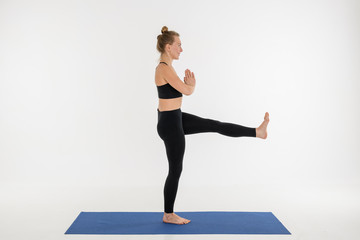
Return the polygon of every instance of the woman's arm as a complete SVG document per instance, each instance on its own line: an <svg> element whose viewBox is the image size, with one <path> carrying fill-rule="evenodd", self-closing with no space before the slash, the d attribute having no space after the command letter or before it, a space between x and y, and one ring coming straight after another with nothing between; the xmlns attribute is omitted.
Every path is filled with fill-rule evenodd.
<svg viewBox="0 0 360 240"><path fill-rule="evenodd" d="M193 92L195 87L194 85L190 85L181 81L181 80L173 70L166 66L162 66L162 74L167 82L174 88L180 92L185 95L191 95ZM187 77L183 78L186 79Z"/></svg>

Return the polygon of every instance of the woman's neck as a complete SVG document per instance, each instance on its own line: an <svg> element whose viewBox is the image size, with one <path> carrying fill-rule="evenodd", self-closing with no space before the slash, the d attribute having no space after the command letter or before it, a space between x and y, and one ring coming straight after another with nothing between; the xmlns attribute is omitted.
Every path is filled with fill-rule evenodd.
<svg viewBox="0 0 360 240"><path fill-rule="evenodd" d="M170 66L172 65L172 61L174 61L169 57L165 55L162 55L160 58L160 62L164 62Z"/></svg>

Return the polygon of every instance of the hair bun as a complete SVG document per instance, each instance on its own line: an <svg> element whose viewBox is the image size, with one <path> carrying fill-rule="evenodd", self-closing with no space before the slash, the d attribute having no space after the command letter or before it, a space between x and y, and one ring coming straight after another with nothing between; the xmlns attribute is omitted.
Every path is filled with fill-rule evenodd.
<svg viewBox="0 0 360 240"><path fill-rule="evenodd" d="M162 35L163 33L168 31L168 27L167 26L163 26L161 31Z"/></svg>

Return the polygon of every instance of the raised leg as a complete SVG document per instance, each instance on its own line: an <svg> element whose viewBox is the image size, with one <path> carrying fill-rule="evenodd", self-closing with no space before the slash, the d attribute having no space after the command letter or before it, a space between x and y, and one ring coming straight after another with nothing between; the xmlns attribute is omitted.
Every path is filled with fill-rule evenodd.
<svg viewBox="0 0 360 240"><path fill-rule="evenodd" d="M244 136L251 137L256 137L256 128L248 127L233 123L223 122L216 120L207 118L203 118L195 115L184 112L182 112L182 119L184 134L186 135L199 133L212 132L216 132L223 135L233 137L240 137Z"/></svg>

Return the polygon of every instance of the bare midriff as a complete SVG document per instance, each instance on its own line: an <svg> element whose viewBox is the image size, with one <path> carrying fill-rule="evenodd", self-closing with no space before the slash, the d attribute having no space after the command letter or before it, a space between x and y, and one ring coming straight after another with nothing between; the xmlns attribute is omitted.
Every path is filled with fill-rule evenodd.
<svg viewBox="0 0 360 240"><path fill-rule="evenodd" d="M182 102L182 97L177 97L179 98L167 99L159 99L159 102L158 107L159 111L168 111L177 109L181 108Z"/></svg>

